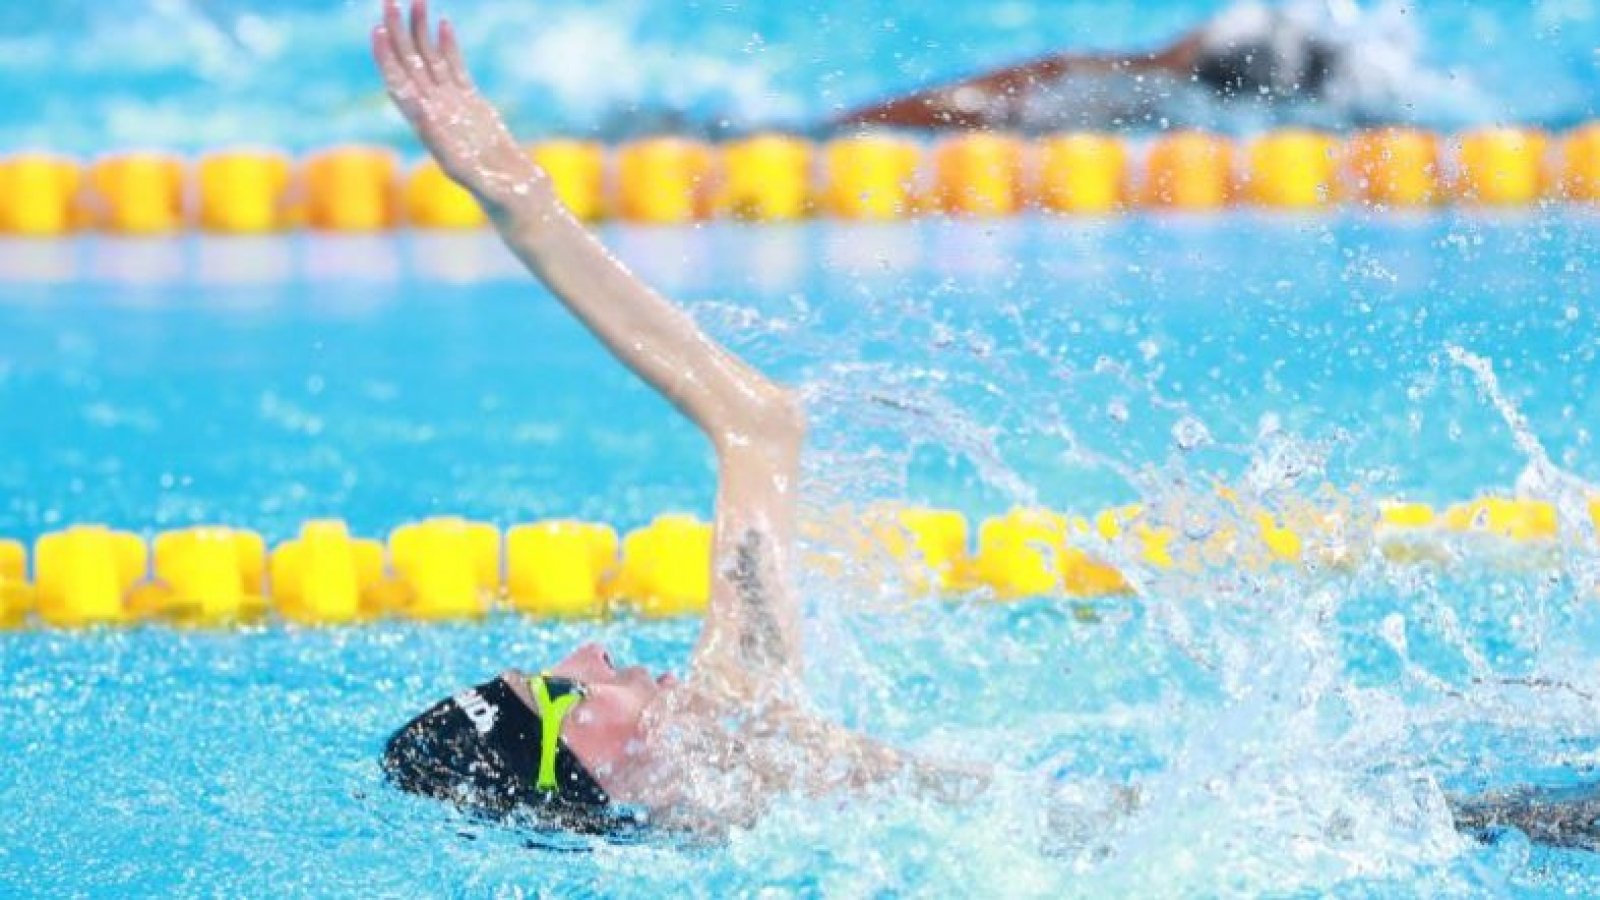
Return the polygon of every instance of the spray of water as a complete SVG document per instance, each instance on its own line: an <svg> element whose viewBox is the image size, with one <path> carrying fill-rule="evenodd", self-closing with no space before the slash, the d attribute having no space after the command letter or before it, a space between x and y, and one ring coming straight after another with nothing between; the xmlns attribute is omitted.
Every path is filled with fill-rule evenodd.
<svg viewBox="0 0 1600 900"><path fill-rule="evenodd" d="M1588 511L1588 502L1599 493L1595 485L1557 465L1530 426L1526 418L1502 389L1490 360L1455 345L1446 347L1451 362L1473 375L1483 397L1501 417L1510 431L1517 450L1526 459L1526 466L1515 481L1518 495L1554 503L1561 529L1570 534L1594 536L1594 525Z"/></svg>
<svg viewBox="0 0 1600 900"><path fill-rule="evenodd" d="M1476 537L1436 537L1444 557L1429 566L1397 561L1375 528L1380 485L1330 488L1335 453L1360 454L1359 438L1335 429L1323 436L1297 435L1268 413L1250 440L1220 440L1187 402L1163 396L1159 367L1107 361L1081 367L1049 337L1053 313L1023 301L1031 335L1006 353L940 354L918 369L853 361L812 370L806 388L822 438L812 463L812 517L837 526L840 506L916 493L918 454L934 448L968 476L969 492L1027 507L1052 494L1048 481L1022 475L1040 457L1087 469L1135 491L1148 514L1171 528L1179 568L1152 565L1134 543L1088 539L1086 545L1127 573L1139 596L1100 608L1101 621L1084 627L1063 611L1020 608L1013 617L962 606L912 609L892 566L859 565L859 533L812 529L811 551L843 563L808 576L817 644L827 648L811 675L825 708L932 755L987 759L1000 767L997 785L976 803L956 809L895 793L825 814L798 800L732 840L740 858L771 863L775 847L812 846L821 856L800 861L782 851L797 879L827 870L828 888L857 893L878 884L989 884L1009 894L1203 896L1421 879L1441 890L1480 890L1505 877L1453 824L1449 798L1501 777L1461 752L1473 744L1532 739L1516 757L1522 768L1571 763L1561 737L1595 731L1600 684L1581 661L1591 621L1575 597L1593 588L1586 502L1596 489L1554 465L1484 358L1451 345L1447 357L1475 378L1485 401L1505 419L1526 465L1515 490L1559 505L1565 535L1560 553L1536 577L1518 569L1517 551L1488 564ZM1140 441L1101 443L1074 425L1090 397L1108 397L1106 408L1165 420L1167 460L1153 463ZM1255 525L1261 511L1307 532L1304 565L1239 565L1271 558ZM902 308L847 339L856 350L877 333L911 335L921 330ZM935 731L916 730L930 706L950 711ZM821 359L847 342L825 338L805 351ZM975 395L991 402L982 420L967 412ZM943 327L936 348L960 345ZM1059 403L1040 404L1041 382ZM883 854L885 842L914 852Z"/></svg>

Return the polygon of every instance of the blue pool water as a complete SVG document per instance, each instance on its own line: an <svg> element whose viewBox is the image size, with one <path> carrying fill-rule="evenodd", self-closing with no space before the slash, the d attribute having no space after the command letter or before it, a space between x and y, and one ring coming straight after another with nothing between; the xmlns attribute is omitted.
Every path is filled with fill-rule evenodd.
<svg viewBox="0 0 1600 900"><path fill-rule="evenodd" d="M1000 782L974 806L951 810L889 795L870 805L787 801L757 827L711 846L566 842L472 825L382 786L373 757L386 734L424 703L507 665L537 666L587 638L650 666L681 666L695 623L548 624L501 616L484 625L222 632L17 633L0 637L0 809L0 894L609 896L730 895L768 887L805 896L934 896L979 885L999 895L1589 895L1600 889L1600 867L1591 855L1535 849L1514 836L1480 847L1453 833L1442 796L1528 781L1560 785L1592 780L1600 752L1600 542L1571 521L1561 547L1536 553L1465 541L1449 567L1392 566L1353 535L1354 565L1256 574L1226 565L1185 574L1137 569L1142 596L1090 605L911 602L892 578L807 571L811 686L822 709L927 755L996 762ZM906 498L986 516L1023 503L1083 512L1133 500L1188 503L1187 542L1223 524L1215 483L1283 508L1334 485L1356 518L1390 495L1435 502L1600 482L1595 215L1558 208L1507 215L1055 219L773 228L607 229L619 252L731 346L806 391L812 422L806 518L829 523L842 504ZM70 522L103 521L143 532L207 521L255 527L276 541L311 516L340 516L367 535L428 514L457 513L503 524L571 514L631 527L666 509L708 513L712 476L701 440L613 363L483 235L0 244L0 534L28 538ZM1145 801L1131 814L1100 816L1110 784L1138 784ZM1527 422L1519 436L1496 400ZM822 535L808 549L841 552Z"/></svg>
<svg viewBox="0 0 1600 900"><path fill-rule="evenodd" d="M1600 890L1595 856L1532 847L1513 834L1485 847L1455 835L1443 797L1528 781L1557 786L1600 780L1600 541L1573 516L1558 547L1532 550L1461 539L1443 567L1389 563L1359 525L1333 539L1354 561L1307 570L1151 570L1105 547L1142 585L1139 597L1084 604L911 601L892 574L854 558L839 512L880 498L924 502L982 517L1022 504L1085 512L1132 501L1185 510L1179 546L1196 547L1236 521L1217 484L1275 510L1314 504L1365 522L1383 496L1443 503L1518 490L1567 502L1600 482L1595 211L1538 207L1511 214L1185 217L604 231L621 254L732 347L805 390L813 426L805 500L811 554L852 564L807 566L809 683L819 707L872 734L931 756L995 763L997 786L972 806L950 809L890 795L865 803L786 801L756 828L707 846L664 838L623 846L482 828L385 788L373 759L386 734L425 703L508 665L536 666L591 638L649 666L681 666L695 622L548 624L507 616L468 626L0 634L0 896L955 896L1595 896ZM220 521L287 538L307 517L340 516L366 536L430 514L461 514L503 525L565 515L632 527L667 509L708 514L713 482L699 437L617 366L483 235L0 242L0 535L28 539L73 522L100 521L142 532ZM1128 49L1162 45L1228 5L1210 0L807 3L476 0L450 4L481 81L521 136L625 136L668 127L714 137L768 125L814 133L829 114L894 92L1063 48ZM299 150L359 139L414 150L378 90L362 40L374 3L319 0L59 0L0 6L0 151L39 147L87 156L131 146L191 151L246 141ZM1600 116L1600 7L1575 0L1403 4L1417 41L1393 118L1445 129L1508 121L1562 128ZM1265 124L1248 104L1199 123L1248 134ZM1105 813L1112 786L1133 784L1144 799L1132 812Z"/></svg>

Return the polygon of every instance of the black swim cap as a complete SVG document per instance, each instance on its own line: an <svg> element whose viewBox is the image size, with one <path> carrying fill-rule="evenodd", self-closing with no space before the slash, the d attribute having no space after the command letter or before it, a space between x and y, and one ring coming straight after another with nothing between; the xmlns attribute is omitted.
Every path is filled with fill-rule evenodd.
<svg viewBox="0 0 1600 900"><path fill-rule="evenodd" d="M555 787L543 790L537 785L543 723L533 709L519 697L503 676L437 703L396 732L387 742L381 766L391 782L406 792L442 799L472 814L498 819L529 817L538 825L590 832L609 830L613 821L608 795L562 741L555 756ZM563 679L550 678L545 681L553 693L568 688Z"/></svg>
<svg viewBox="0 0 1600 900"><path fill-rule="evenodd" d="M1202 37L1202 43L1192 71L1196 79L1224 99L1248 101L1285 101L1314 100L1322 98L1340 60L1340 51L1321 36L1280 9L1262 9L1250 6L1233 8L1213 21Z"/></svg>

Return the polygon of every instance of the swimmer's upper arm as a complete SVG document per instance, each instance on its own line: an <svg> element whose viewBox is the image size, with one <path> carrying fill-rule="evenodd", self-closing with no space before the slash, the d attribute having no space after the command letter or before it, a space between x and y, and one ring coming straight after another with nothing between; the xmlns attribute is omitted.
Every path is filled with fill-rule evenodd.
<svg viewBox="0 0 1600 900"><path fill-rule="evenodd" d="M793 391L770 380L701 331L693 320L627 271L586 230L562 214L554 224L535 214L531 204L507 234L507 241L561 299L632 370L668 398L704 432L715 450L719 480L714 513L709 606L693 658L692 676L735 694L794 678L801 663L800 610L791 579L800 460L806 429L802 404Z"/></svg>
<svg viewBox="0 0 1600 900"><path fill-rule="evenodd" d="M693 675L737 692L758 687L760 682L786 679L798 672L800 660L800 609L790 582L801 452L806 429L802 404L793 391L770 380L703 332L689 316L630 273L584 228L564 213L531 202L506 215L502 231L509 245L618 358L698 425L715 449L718 471L709 606L693 661Z"/></svg>
<svg viewBox="0 0 1600 900"><path fill-rule="evenodd" d="M551 192L544 192L496 212L495 219L507 244L574 315L594 333L614 355L698 425L715 444L723 435L739 430L766 402L764 398L782 390L703 332L686 312L666 299L628 270L589 230L573 219Z"/></svg>
<svg viewBox="0 0 1600 900"><path fill-rule="evenodd" d="M798 482L806 425L802 404L791 391L775 386L762 391L728 431L714 436L719 477L713 528L713 566L709 607L694 656L694 675L735 692L753 691L798 677L801 663L801 608L792 581Z"/></svg>

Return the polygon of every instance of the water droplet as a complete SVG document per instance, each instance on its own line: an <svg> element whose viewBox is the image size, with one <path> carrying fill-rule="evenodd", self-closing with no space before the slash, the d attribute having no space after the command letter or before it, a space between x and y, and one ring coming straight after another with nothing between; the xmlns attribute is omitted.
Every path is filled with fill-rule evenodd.
<svg viewBox="0 0 1600 900"><path fill-rule="evenodd" d="M1178 421L1173 427L1172 432L1173 439L1181 450L1188 452L1211 443L1211 437L1207 428L1201 421L1191 416L1186 416Z"/></svg>

